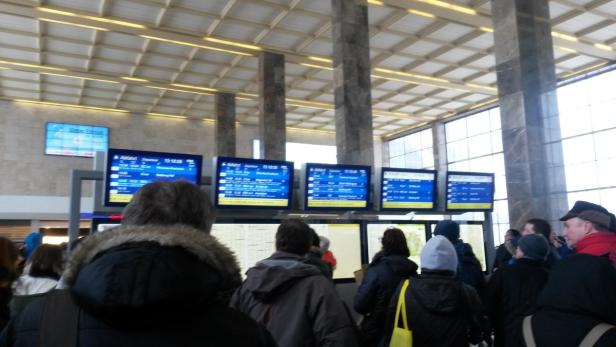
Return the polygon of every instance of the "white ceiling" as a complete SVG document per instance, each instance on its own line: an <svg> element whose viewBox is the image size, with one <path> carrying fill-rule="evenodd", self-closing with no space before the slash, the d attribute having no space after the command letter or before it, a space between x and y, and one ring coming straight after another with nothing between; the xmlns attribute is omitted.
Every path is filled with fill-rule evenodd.
<svg viewBox="0 0 616 347"><path fill-rule="evenodd" d="M258 121L257 80L258 54L261 49L286 55L287 123L289 127L332 131L334 125L332 72L330 67L332 54L330 0L87 0L59 0L19 1L0 0L0 98L38 101L124 110L137 113L177 116L200 119L214 117L214 91L236 92L238 122L255 125ZM374 126L375 135L384 136L495 101L496 86L489 0L444 1L428 0L369 0L369 10ZM550 0L557 75L561 78L597 68L616 59L616 0Z"/></svg>

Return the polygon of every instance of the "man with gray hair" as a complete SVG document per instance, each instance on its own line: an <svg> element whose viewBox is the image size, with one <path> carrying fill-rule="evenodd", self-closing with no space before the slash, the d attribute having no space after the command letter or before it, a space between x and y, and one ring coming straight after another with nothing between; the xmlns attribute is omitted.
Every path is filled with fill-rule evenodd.
<svg viewBox="0 0 616 347"><path fill-rule="evenodd" d="M121 226L89 237L77 246L71 255L63 276L69 289L55 291L46 298L27 307L4 334L0 342L2 346L148 346L276 346L267 329L245 315L228 307L230 296L241 283L239 266L232 253L209 234L214 218L214 210L207 194L197 186L184 181L150 183L139 190L125 209Z"/></svg>

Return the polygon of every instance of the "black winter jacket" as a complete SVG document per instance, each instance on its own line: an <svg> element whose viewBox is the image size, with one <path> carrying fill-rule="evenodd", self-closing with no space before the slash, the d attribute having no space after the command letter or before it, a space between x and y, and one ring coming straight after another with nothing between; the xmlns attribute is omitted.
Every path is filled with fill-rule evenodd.
<svg viewBox="0 0 616 347"><path fill-rule="evenodd" d="M616 326L616 270L607 259L590 255L580 254L568 257L557 262L551 271L547 282L539 298L538 303L540 307L532 319L532 328L537 346L548 347L577 347L589 331L599 323L604 322ZM613 328L604 334L594 347L616 347L616 328Z"/></svg>
<svg viewBox="0 0 616 347"><path fill-rule="evenodd" d="M413 333L413 347L468 347L470 343L477 343L481 341L481 328L479 324L479 318L482 308L481 302L475 290L471 287L455 279L452 273L445 271L429 271L423 270L419 279L411 278L406 293L406 310L410 328ZM392 297L388 308L386 328L386 338L382 340L381 346L388 346L393 329L398 298L401 290L400 285Z"/></svg>
<svg viewBox="0 0 616 347"><path fill-rule="evenodd" d="M91 347L107 346L275 346L275 342L265 328L243 314L228 308L228 299L241 280L239 268L231 252L206 233L185 226L142 226L138 227L124 227L90 236L73 252L63 278L71 293L75 303L81 308L79 322L78 345ZM26 308L3 334L2 346L39 346L39 330L44 301L39 300Z"/></svg>
<svg viewBox="0 0 616 347"><path fill-rule="evenodd" d="M365 316L360 327L362 334L363 346L377 346L379 342L385 333L384 328L387 310L392 295L402 280L412 276L417 278L417 264L402 255L385 255L379 251L370 264L354 298L354 307L357 312Z"/></svg>
<svg viewBox="0 0 616 347"><path fill-rule="evenodd" d="M458 257L458 267L456 275L457 279L470 286L473 287L481 298L485 298L486 283L481 264L475 255L470 244L464 243L460 238L452 242Z"/></svg>
<svg viewBox="0 0 616 347"><path fill-rule="evenodd" d="M280 347L322 346L327 347L347 347L357 346L357 338L350 317L337 293L331 280L327 279L316 267L304 263L304 259L298 255L277 251L269 258L261 261L254 267L247 271L245 281L232 297L231 306L246 314L267 327Z"/></svg>
<svg viewBox="0 0 616 347"><path fill-rule="evenodd" d="M521 323L524 317L535 312L539 295L547 280L548 274L543 262L521 258L514 264L501 268L493 274L488 286L488 292L486 306L494 332L495 337L494 346L498 347L509 346L519 346L522 337L521 332Z"/></svg>

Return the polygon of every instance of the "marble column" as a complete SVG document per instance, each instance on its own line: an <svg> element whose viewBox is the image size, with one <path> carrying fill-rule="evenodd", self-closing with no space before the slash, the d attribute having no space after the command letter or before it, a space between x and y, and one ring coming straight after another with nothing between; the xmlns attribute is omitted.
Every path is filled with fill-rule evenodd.
<svg viewBox="0 0 616 347"><path fill-rule="evenodd" d="M260 153L262 159L285 160L286 134L286 129L285 88L285 60L283 55L269 52L262 52L259 58L259 123Z"/></svg>
<svg viewBox="0 0 616 347"><path fill-rule="evenodd" d="M432 124L433 153L434 161L434 168L438 171L437 176L437 207L436 212L445 213L446 203L446 196L445 192L447 191L446 175L448 170L446 141L445 122L439 121Z"/></svg>
<svg viewBox="0 0 616 347"><path fill-rule="evenodd" d="M217 156L236 157L236 110L235 95L230 93L224 93L218 92L215 96L216 130L215 134L216 142Z"/></svg>
<svg viewBox="0 0 616 347"><path fill-rule="evenodd" d="M504 154L511 227L518 228L522 227L525 221L534 217L546 219L555 224L559 216L566 212L567 207L563 160L557 104L555 67L548 0L492 0L492 14L494 26L495 55L501 117Z"/></svg>
<svg viewBox="0 0 616 347"><path fill-rule="evenodd" d="M368 16L367 6L355 0L332 0L332 26L334 61L335 115L337 152L338 163L350 164L373 165L374 161L371 92Z"/></svg>

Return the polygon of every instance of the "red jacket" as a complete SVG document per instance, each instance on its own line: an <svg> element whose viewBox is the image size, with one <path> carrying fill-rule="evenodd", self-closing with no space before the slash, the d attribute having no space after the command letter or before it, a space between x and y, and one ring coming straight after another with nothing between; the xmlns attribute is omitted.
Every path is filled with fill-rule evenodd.
<svg viewBox="0 0 616 347"><path fill-rule="evenodd" d="M611 262L616 266L616 233L612 232L598 232L589 235L581 239L576 246L576 252L580 254L587 254L597 256L608 256Z"/></svg>

